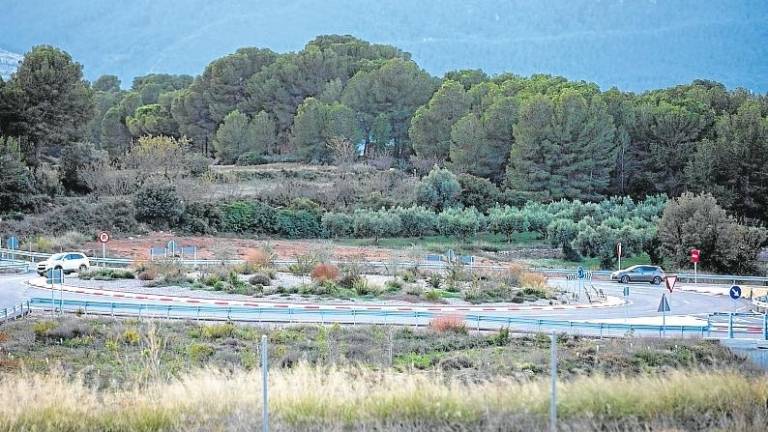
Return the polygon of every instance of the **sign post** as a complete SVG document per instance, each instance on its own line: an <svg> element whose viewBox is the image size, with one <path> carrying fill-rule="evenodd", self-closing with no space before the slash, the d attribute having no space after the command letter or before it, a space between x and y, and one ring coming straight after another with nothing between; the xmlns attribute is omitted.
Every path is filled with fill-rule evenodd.
<svg viewBox="0 0 768 432"><path fill-rule="evenodd" d="M670 311L670 307L665 293L663 293L657 311L662 313L662 335L665 335L666 319L666 313Z"/></svg>
<svg viewBox="0 0 768 432"><path fill-rule="evenodd" d="M104 231L102 231L99 235L99 241L102 245L102 258L105 259L106 257L106 245L109 241L110 240L110 236L108 232Z"/></svg>
<svg viewBox="0 0 768 432"><path fill-rule="evenodd" d="M263 432L269 432L269 402L268 379L268 353L267 336L262 334L261 345L261 357L262 379L263 402L262 423L262 428Z"/></svg>
<svg viewBox="0 0 768 432"><path fill-rule="evenodd" d="M578 298L580 301L581 297L581 293L583 289L584 291L584 280L586 276L586 273L583 267L580 265L577 269L578 287Z"/></svg>
<svg viewBox="0 0 768 432"><path fill-rule="evenodd" d="M622 248L622 243L618 241L617 246L618 265L618 269L620 272L622 268L621 264Z"/></svg>
<svg viewBox="0 0 768 432"><path fill-rule="evenodd" d="M691 261L694 265L694 283L697 283L697 265L700 260L700 255L701 251L698 249L693 248L695 249L691 249L690 253L690 257Z"/></svg>
<svg viewBox="0 0 768 432"><path fill-rule="evenodd" d="M625 323L628 322L629 308L629 304L628 300L630 292L630 289L628 285L624 285L623 289L625 316Z"/></svg>

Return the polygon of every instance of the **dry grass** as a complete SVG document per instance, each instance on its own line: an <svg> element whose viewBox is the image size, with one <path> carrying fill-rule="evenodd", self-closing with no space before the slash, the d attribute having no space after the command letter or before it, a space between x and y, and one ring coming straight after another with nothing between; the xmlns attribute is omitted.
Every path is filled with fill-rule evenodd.
<svg viewBox="0 0 768 432"><path fill-rule="evenodd" d="M319 283L330 281L335 281L339 280L340 276L340 271L338 267L332 264L324 263L320 263L314 267L310 274L311 278L315 281Z"/></svg>
<svg viewBox="0 0 768 432"><path fill-rule="evenodd" d="M272 371L270 381L270 406L274 430L328 430L353 429L362 425L398 425L398 430L474 430L497 424L498 430L520 430L526 423L535 430L544 426L548 404L548 381L521 383L503 376L492 381L466 382L434 374L380 372L362 369L316 368L300 365L294 368ZM169 383L151 383L146 386L114 391L100 391L57 375L0 375L0 430L75 431L106 430L252 430L258 426L261 404L260 370L231 374L214 371L199 371ZM564 424L587 424L597 429L606 424L631 421L641 425L660 422L684 430L718 426L718 430L763 430L766 421L765 402L768 397L768 382L735 373L674 372L666 375L629 378L584 377L559 385L559 415ZM409 429L402 426L421 425Z"/></svg>
<svg viewBox="0 0 768 432"><path fill-rule="evenodd" d="M466 333L467 331L466 325L463 316L456 314L450 315L442 315L432 318L429 323L429 327L434 330L441 333L449 332L460 333Z"/></svg>
<svg viewBox="0 0 768 432"><path fill-rule="evenodd" d="M525 288L531 288L535 289L544 290L547 288L547 278L543 274L530 272L522 272L519 277L519 281L520 287Z"/></svg>

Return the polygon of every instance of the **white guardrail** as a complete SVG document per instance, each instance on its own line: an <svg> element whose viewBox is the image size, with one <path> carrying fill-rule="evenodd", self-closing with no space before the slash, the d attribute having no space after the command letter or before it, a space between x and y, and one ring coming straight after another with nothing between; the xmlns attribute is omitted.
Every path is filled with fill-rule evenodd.
<svg viewBox="0 0 768 432"><path fill-rule="evenodd" d="M674 273L680 281L686 280L691 281L738 284L739 283L750 283L763 285L768 284L768 277L748 275L718 275L702 273L697 274L685 273ZM359 263L365 266L384 268L393 267L417 267L422 268L445 269L450 265L446 262L434 261L368 261ZM0 248L0 258L11 258L18 263L21 256L29 261L35 262L46 259L53 254ZM180 264L195 267L217 265L225 265L242 264L244 260L232 259L227 260L205 259L177 259ZM128 266L138 260L123 258L110 258L88 257L94 263L103 265L120 266ZM564 275L576 273L576 269L557 269L533 268L538 272L550 275ZM495 265L482 265L471 263L465 266L472 269L496 271L506 270L507 266ZM606 270L591 271L594 278L609 278L612 271ZM276 265L285 266L297 263L297 260L275 260ZM350 264L350 261L331 260L336 264Z"/></svg>

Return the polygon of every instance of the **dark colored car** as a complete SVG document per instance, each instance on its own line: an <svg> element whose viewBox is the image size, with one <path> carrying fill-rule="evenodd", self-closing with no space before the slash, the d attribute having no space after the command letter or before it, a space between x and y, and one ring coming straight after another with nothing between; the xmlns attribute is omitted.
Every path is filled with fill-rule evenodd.
<svg viewBox="0 0 768 432"><path fill-rule="evenodd" d="M611 274L611 279L621 283L640 282L648 282L659 286L666 276L661 267L648 265L635 265L627 268L623 270L617 271Z"/></svg>

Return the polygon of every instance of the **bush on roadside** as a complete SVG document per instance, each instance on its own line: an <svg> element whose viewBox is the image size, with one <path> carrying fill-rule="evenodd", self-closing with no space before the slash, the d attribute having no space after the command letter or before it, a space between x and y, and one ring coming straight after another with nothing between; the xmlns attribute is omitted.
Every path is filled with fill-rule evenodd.
<svg viewBox="0 0 768 432"><path fill-rule="evenodd" d="M329 281L334 282L338 280L340 276L340 271L335 265L327 263L320 263L314 267L309 276L316 282L320 283Z"/></svg>
<svg viewBox="0 0 768 432"><path fill-rule="evenodd" d="M270 286L271 284L271 280L268 275L258 273L253 275L249 278L249 282L251 285L258 286Z"/></svg>
<svg viewBox="0 0 768 432"><path fill-rule="evenodd" d="M467 328L463 317L459 315L440 315L431 319L429 323L429 328L439 333L450 333L467 334Z"/></svg>
<svg viewBox="0 0 768 432"><path fill-rule="evenodd" d="M154 227L166 228L176 226L184 211L184 204L172 185L150 184L141 188L136 194L134 200L135 214L138 221L147 223Z"/></svg>
<svg viewBox="0 0 768 432"><path fill-rule="evenodd" d="M348 237L352 235L354 231L354 221L352 216L344 213L337 213L327 212L322 217L321 224L327 236L334 238L344 237Z"/></svg>
<svg viewBox="0 0 768 432"><path fill-rule="evenodd" d="M277 232L282 235L289 238L316 238L321 237L322 231L319 219L312 213L306 210L290 210L284 209L277 212L276 221Z"/></svg>

